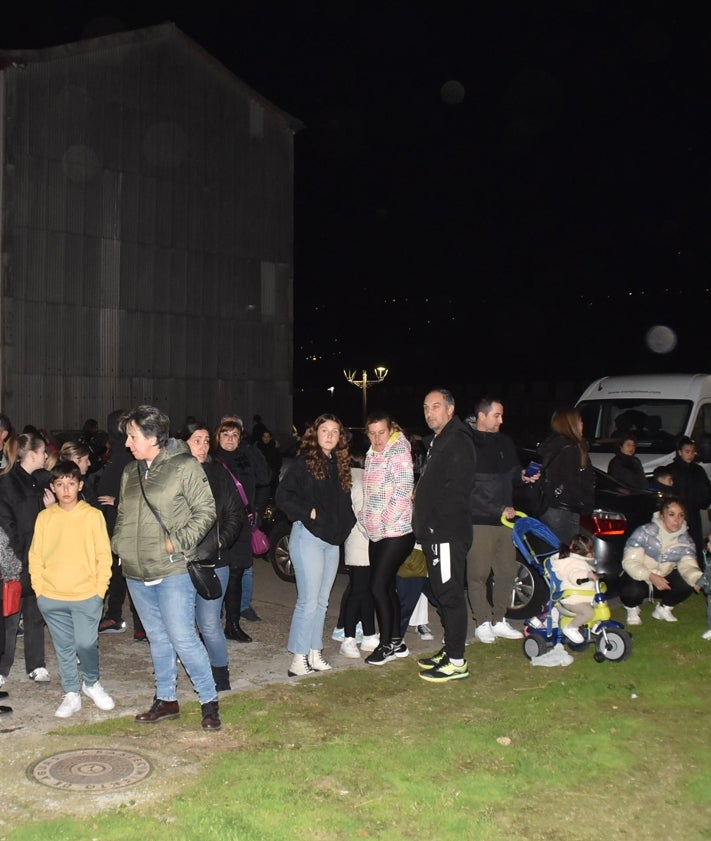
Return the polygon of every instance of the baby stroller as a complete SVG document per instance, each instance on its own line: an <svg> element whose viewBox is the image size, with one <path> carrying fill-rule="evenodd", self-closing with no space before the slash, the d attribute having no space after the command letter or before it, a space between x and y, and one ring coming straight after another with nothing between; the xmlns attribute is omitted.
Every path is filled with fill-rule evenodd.
<svg viewBox="0 0 711 841"><path fill-rule="evenodd" d="M526 562L545 579L549 587L550 595L545 618L531 618L524 623L523 652L530 660L545 653L558 643L563 643L573 650L584 650L591 644L595 646L594 658L597 662L626 660L632 652L632 638L621 623L611 619L611 615L605 594L605 583L597 582L593 599L594 612L593 619L579 627L585 641L577 644L570 641L561 631L561 627L571 620L572 615L559 601L574 591L561 590L561 582L552 569L551 558L559 549L561 542L545 524L534 518L524 516L513 524L513 541Z"/></svg>

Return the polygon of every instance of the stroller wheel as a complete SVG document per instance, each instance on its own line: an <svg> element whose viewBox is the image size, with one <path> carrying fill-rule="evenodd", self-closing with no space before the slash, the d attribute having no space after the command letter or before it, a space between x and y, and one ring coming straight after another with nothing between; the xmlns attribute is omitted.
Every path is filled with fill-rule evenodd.
<svg viewBox="0 0 711 841"><path fill-rule="evenodd" d="M532 633L523 640L523 651L526 657L530 660L545 653L549 649L546 640L542 639L537 633Z"/></svg>

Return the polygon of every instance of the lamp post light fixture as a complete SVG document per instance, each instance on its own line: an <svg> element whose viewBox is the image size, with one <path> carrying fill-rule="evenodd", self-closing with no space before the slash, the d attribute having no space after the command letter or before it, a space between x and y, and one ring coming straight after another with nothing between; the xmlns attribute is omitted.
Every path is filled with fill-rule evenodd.
<svg viewBox="0 0 711 841"><path fill-rule="evenodd" d="M369 379L367 371L363 368L361 378L358 379L355 371L343 370L344 376L348 382L358 387L362 390L363 404L363 418L364 424L367 417L367 390L374 385L381 383L386 377L388 373L388 369L383 366L379 366L374 369L375 379Z"/></svg>

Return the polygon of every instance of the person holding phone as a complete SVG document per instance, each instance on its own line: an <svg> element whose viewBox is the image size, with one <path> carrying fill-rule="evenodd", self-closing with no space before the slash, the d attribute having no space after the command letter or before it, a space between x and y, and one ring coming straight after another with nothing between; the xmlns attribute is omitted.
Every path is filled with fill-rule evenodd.
<svg viewBox="0 0 711 841"><path fill-rule="evenodd" d="M505 615L518 569L515 550L510 530L501 523L501 516L512 521L515 516L513 501L514 484L537 481L540 471L540 464L531 463L523 472L513 440L500 431L504 415L504 406L499 398L483 397L477 402L474 413L464 420L471 427L476 453L475 485L471 495L472 542L467 555L467 588L472 617L476 625L474 635L481 643L492 644L498 639L521 639L524 635L507 622ZM493 584L491 602L487 593L487 581L493 573Z"/></svg>

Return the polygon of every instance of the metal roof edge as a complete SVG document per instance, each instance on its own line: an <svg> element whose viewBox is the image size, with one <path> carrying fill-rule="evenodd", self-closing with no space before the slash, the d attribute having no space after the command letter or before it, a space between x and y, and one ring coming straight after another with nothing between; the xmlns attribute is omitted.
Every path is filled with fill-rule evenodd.
<svg viewBox="0 0 711 841"><path fill-rule="evenodd" d="M185 33L172 20L163 23L135 30L130 30L40 49L0 50L0 72L11 67L23 67L36 62L47 62L66 58L73 55L98 51L131 44L153 42L163 40L174 40L222 73L226 74L232 83L246 98L254 100L267 110L286 123L289 129L295 133L304 127L302 122L277 106L252 88L207 50Z"/></svg>

